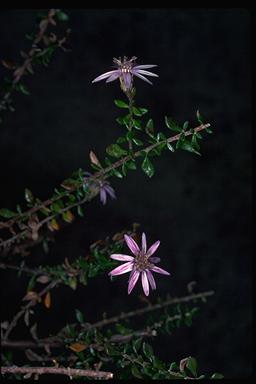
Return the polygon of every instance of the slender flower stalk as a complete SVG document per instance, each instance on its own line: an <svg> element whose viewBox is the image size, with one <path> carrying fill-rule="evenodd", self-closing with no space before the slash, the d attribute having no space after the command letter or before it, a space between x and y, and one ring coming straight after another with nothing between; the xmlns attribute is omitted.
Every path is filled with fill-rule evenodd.
<svg viewBox="0 0 256 384"><path fill-rule="evenodd" d="M145 65L136 65L135 61L136 61L137 57L133 56L130 60L124 55L123 61L119 56L119 59L115 58L113 60L116 69L104 73L93 80L92 83L98 82L102 80L106 79L106 84L113 81L119 79L121 84L121 87L124 92L131 91L133 83L133 75L141 79L150 84L152 84L152 82L148 80L145 76L159 77L158 75L146 70L146 69L154 67L158 65L149 64Z"/></svg>
<svg viewBox="0 0 256 384"><path fill-rule="evenodd" d="M149 294L149 286L154 290L156 289L156 285L154 277L151 271L161 274L170 275L170 273L159 267L155 266L161 259L158 257L152 256L156 251L160 245L160 241L156 241L148 250L147 245L146 236L145 233L142 234L141 249L131 236L123 235L127 245L134 256L127 255L121 254L112 254L110 257L115 260L121 261L125 261L125 263L111 271L109 273L110 276L114 276L123 274L131 271L129 278L128 285L128 294L130 294L137 282L140 276L144 293L147 297Z"/></svg>

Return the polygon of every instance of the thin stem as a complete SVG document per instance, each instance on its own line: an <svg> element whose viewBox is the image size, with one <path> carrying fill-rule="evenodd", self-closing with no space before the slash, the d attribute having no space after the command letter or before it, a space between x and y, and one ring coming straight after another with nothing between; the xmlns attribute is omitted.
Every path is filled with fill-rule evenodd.
<svg viewBox="0 0 256 384"><path fill-rule="evenodd" d="M67 368L57 367L27 367L9 366L1 367L1 373L4 374L9 373L16 374L18 373L23 374L27 374L29 373L38 375L47 374L56 374L69 376L70 378L79 376L82 377L100 378L105 379L113 379L113 373L109 372L78 369Z"/></svg>
<svg viewBox="0 0 256 384"><path fill-rule="evenodd" d="M120 315L112 317L112 318L102 320L91 325L85 324L83 326L85 329L100 328L107 325L118 322L118 321L140 315L163 308L169 306L173 304L179 304L177 303L187 302L200 299L204 299L207 297L214 295L214 291L207 291L201 293L193 294L182 297L178 297L169 299L161 303L160 303L143 308L132 311L125 313L121 313Z"/></svg>

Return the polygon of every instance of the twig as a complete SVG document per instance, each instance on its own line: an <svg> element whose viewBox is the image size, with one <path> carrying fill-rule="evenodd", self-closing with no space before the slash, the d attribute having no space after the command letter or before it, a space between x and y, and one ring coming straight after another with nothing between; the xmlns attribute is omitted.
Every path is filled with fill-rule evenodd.
<svg viewBox="0 0 256 384"><path fill-rule="evenodd" d="M20 311L16 314L10 324L9 324L7 329L3 337L3 341L8 339L9 336L14 327L16 326L17 322L28 309L36 304L36 300L30 300L26 306L22 307ZM59 280L54 280L56 281L53 281L44 288L38 295L40 297L42 296L49 291L59 283Z"/></svg>
<svg viewBox="0 0 256 384"><path fill-rule="evenodd" d="M9 367L3 366L5 367L1 367L1 373L4 374L8 373L17 374L17 373L24 374L28 374L28 373L40 375L45 374L55 374L66 375L70 377L74 377L78 376L83 377L100 378L105 379L112 379L114 374L110 372L100 371L87 370L67 368L57 367L29 367L7 366Z"/></svg>
<svg viewBox="0 0 256 384"><path fill-rule="evenodd" d="M90 325L86 324L83 325L83 328L87 329L98 328L114 323L115 323L123 319L125 319L139 315L141 315L155 310L160 309L173 304L176 304L184 302L188 302L193 300L204 299L207 297L214 295L214 291L208 291L200 293L199 293L186 296L182 297L172 298L161 303L160 303L136 310L125 313L121 313L120 315L107 319L105 319Z"/></svg>
<svg viewBox="0 0 256 384"><path fill-rule="evenodd" d="M102 170L95 173L95 174L88 178L88 180L94 180L92 179L102 178L103 176L107 177L107 174L112 170L117 168L121 166L125 163L131 160L140 156L143 152L148 153L160 145L166 142L166 141L170 143L176 141L180 138L181 133L167 139L167 140L160 141L145 148L145 149L136 151L133 155L128 155ZM70 194L70 192L73 192L82 185L79 184L77 187L72 188L69 192L65 192L55 198L49 199L37 206L32 208L25 212L11 219L4 223L4 227L8 227L13 225L19 218L30 215L36 212L42 208L47 206ZM90 194L83 199L79 201L64 208L57 213L53 215L46 217L45 219L38 223L38 228L42 227L43 224L47 223L55 217L70 209L83 204L87 201L95 197L98 193L98 189L95 188L92 194ZM0 247L4 248L31 232L31 229L26 229L21 232L10 238L1 242ZM194 129L193 132L198 132L208 128L211 125L209 124L202 124ZM193 135L191 131L186 131L188 132L184 132L185 136Z"/></svg>

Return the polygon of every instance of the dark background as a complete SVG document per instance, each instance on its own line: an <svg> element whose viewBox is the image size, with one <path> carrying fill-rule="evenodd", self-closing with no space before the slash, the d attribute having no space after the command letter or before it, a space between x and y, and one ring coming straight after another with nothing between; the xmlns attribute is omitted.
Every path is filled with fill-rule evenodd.
<svg viewBox="0 0 256 384"><path fill-rule="evenodd" d="M16 113L6 115L0 129L1 207L15 208L16 204L23 201L24 188L29 187L39 198L46 199L62 180L80 167L89 170L88 152L93 149L100 158L104 158L104 149L121 134L122 128L115 121L119 111L113 104L113 99L122 97L118 82L91 84L92 79L111 68L113 57L136 55L140 64L157 64L158 79L153 78L153 87L136 78L138 106L148 107L157 127L162 130L164 114L169 115L181 123L187 120L196 125L195 113L198 108L212 126L214 134L205 136L201 146L202 158L183 151L165 153L155 161L156 174L151 180L140 171L130 172L124 180L112 179L118 198L103 207L98 198L86 206L86 217L67 227L60 233L46 258L40 250L27 259L27 263L58 263L86 253L90 243L130 226L136 221L147 234L149 243L161 239L158 255L162 258L161 265L173 274L170 278L157 276L158 291L152 294L153 299L159 294L183 295L187 284L194 279L197 291L213 289L217 293L204 306L191 328L181 328L170 338L162 338L155 346L157 354L168 362L192 355L198 359L201 373L219 371L226 377L249 377L252 373L252 254L251 231L252 190L251 181L252 149L251 112L251 23L249 10L241 9L83 9L79 10L67 10L70 18L72 52L65 54L58 51L48 68L38 67L34 76L28 76L26 82L33 96L15 95ZM142 305L138 298L141 288L137 287L131 296L127 297L127 279L124 275L111 284L107 274L91 280L89 286L76 291L60 289L53 293L53 305L50 312L41 309L38 327L40 336L46 336L74 319L74 308L79 308L85 315L86 321L96 321L104 310L110 315ZM18 60L20 51L30 48L24 36L34 30L36 10L5 10L0 13L0 59ZM8 285L8 296L4 297L5 319L10 319L24 294L26 279L17 280L16 273L1 273L3 293ZM12 335L17 338L22 337L24 330L18 329ZM1 68L1 82L6 73Z"/></svg>

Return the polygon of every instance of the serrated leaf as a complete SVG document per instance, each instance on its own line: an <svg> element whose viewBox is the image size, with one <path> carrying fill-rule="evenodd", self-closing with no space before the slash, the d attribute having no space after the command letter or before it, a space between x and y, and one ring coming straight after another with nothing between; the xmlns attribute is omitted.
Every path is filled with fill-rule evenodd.
<svg viewBox="0 0 256 384"><path fill-rule="evenodd" d="M154 174L154 167L152 163L146 155L142 163L142 167L141 165L143 171L145 172L147 176L151 178Z"/></svg>
<svg viewBox="0 0 256 384"><path fill-rule="evenodd" d="M139 353L138 352L141 346L142 340L141 338L138 339L133 341L132 346L135 353Z"/></svg>
<svg viewBox="0 0 256 384"><path fill-rule="evenodd" d="M83 217L84 215L83 211L80 205L78 206L77 207L77 212L79 216Z"/></svg>
<svg viewBox="0 0 256 384"><path fill-rule="evenodd" d="M137 119L133 119L133 124L134 128L138 129L136 130L141 130L142 126L141 121Z"/></svg>
<svg viewBox="0 0 256 384"><path fill-rule="evenodd" d="M149 344L145 342L143 342L142 348L143 352L147 358L151 361L153 360L154 354L153 349L150 344Z"/></svg>
<svg viewBox="0 0 256 384"><path fill-rule="evenodd" d="M11 218L17 215L17 213L12 211L8 209L3 208L1 209L0 210L0 216L4 217L5 218Z"/></svg>
<svg viewBox="0 0 256 384"><path fill-rule="evenodd" d="M145 108L143 108L133 107L133 111L134 115L139 116L139 117L142 116L148 112L149 111Z"/></svg>
<svg viewBox="0 0 256 384"><path fill-rule="evenodd" d="M195 358L191 357L190 356L187 360L186 366L187 368L193 375L195 378L197 375L197 362Z"/></svg>
<svg viewBox="0 0 256 384"><path fill-rule="evenodd" d="M182 128L178 126L174 120L172 118L165 116L165 123L168 128L172 130L177 132L181 132L182 130Z"/></svg>
<svg viewBox="0 0 256 384"><path fill-rule="evenodd" d="M115 99L114 102L117 107L122 108L127 108L128 110L129 106L126 102L125 102L119 99Z"/></svg>
<svg viewBox="0 0 256 384"><path fill-rule="evenodd" d="M44 304L47 309L49 309L51 306L51 293L49 292L47 292L44 299Z"/></svg>
<svg viewBox="0 0 256 384"><path fill-rule="evenodd" d="M117 144L112 144L106 148L106 151L108 155L118 158L127 154L127 151L122 148Z"/></svg>
<svg viewBox="0 0 256 384"><path fill-rule="evenodd" d="M140 378L144 378L143 377L138 369L134 364L131 369L131 372L134 377L142 379Z"/></svg>
<svg viewBox="0 0 256 384"><path fill-rule="evenodd" d="M189 122L187 121L185 121L183 125L182 131L183 130L184 131L188 128Z"/></svg>
<svg viewBox="0 0 256 384"><path fill-rule="evenodd" d="M112 171L115 176L119 178L123 178L123 177L122 173L115 169L112 170Z"/></svg>
<svg viewBox="0 0 256 384"><path fill-rule="evenodd" d="M28 203L32 203L34 201L34 197L31 191L27 188L25 190L25 199Z"/></svg>
<svg viewBox="0 0 256 384"><path fill-rule="evenodd" d="M201 156L200 152L198 152L188 140L183 140L185 141L178 141L177 144L179 143L179 145L176 145L176 148L182 149L199 155Z"/></svg>
<svg viewBox="0 0 256 384"><path fill-rule="evenodd" d="M84 318L82 312L80 310L76 309L76 319L77 319L79 323L83 323L84 322Z"/></svg>
<svg viewBox="0 0 256 384"><path fill-rule="evenodd" d="M132 161L128 161L126 164L128 169L135 170L136 170L136 164L134 160L130 160Z"/></svg>
<svg viewBox="0 0 256 384"><path fill-rule="evenodd" d="M132 141L138 146L142 146L143 144L144 143L140 140L136 138L133 138Z"/></svg>
<svg viewBox="0 0 256 384"><path fill-rule="evenodd" d="M175 151L174 147L168 142L166 144L168 149L173 152Z"/></svg>
<svg viewBox="0 0 256 384"><path fill-rule="evenodd" d="M70 349L73 351L78 353L84 351L88 346L86 344L80 343L74 343L70 345L69 348Z"/></svg>

